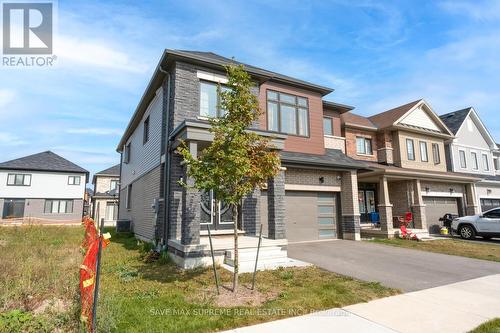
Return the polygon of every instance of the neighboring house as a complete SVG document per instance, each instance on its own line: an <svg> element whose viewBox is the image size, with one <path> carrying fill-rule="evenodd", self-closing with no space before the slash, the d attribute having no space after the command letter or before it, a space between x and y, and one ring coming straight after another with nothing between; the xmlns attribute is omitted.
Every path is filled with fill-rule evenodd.
<svg viewBox="0 0 500 333"><path fill-rule="evenodd" d="M438 232L440 224L439 219L446 213L454 213L460 215L477 213L479 209L475 194L475 182L480 180L473 176L447 171L445 152L445 142L454 139L453 134L424 100L418 100L370 117L364 117L347 112L341 116L344 135L346 140L346 154L352 158L366 162L371 170L362 171L358 174L359 206L362 222L370 222L371 212L379 212L380 228L372 227L362 228L362 234L373 235L393 236L399 225L393 221L395 216L404 216L406 212L413 212L414 228Z"/></svg>
<svg viewBox="0 0 500 333"><path fill-rule="evenodd" d="M93 210L92 209L92 197L94 192L93 191L91 188L87 188L85 189L84 202L84 215L91 215Z"/></svg>
<svg viewBox="0 0 500 333"><path fill-rule="evenodd" d="M477 199L483 212L493 208L500 207L500 176L499 163L500 151L495 141L478 115L474 108L470 107L465 109L453 112L440 116L444 123L448 126L455 136L455 138L447 144L446 156L448 161L448 166L450 171L470 174L482 178L480 182L476 184L476 189Z"/></svg>
<svg viewBox="0 0 500 333"><path fill-rule="evenodd" d="M92 184L93 184L92 207L92 218L100 223L100 222L103 217L106 225L115 225L118 214L119 192L120 170L120 164L118 164L102 171L96 173L93 177Z"/></svg>
<svg viewBox="0 0 500 333"><path fill-rule="evenodd" d="M0 204L3 222L8 222L14 220L21 220L35 222L59 222L80 223L82 218L84 202L85 186L89 174L88 171L56 154L51 151L47 151L9 161L0 163Z"/></svg>
<svg viewBox="0 0 500 333"><path fill-rule="evenodd" d="M232 233L233 225L231 211L226 204L209 194L179 186L179 180L187 181L185 168L179 155L174 152L182 139L195 155L212 141L207 118L219 116L222 111L218 109L217 84L226 84L224 65L237 62L209 52L166 50L163 55L143 96L117 148L121 155L121 175L119 219L131 219L135 236L168 247L170 255L183 267L199 265L209 254L205 239L208 225L216 236ZM345 142L341 132L340 116L354 108L348 106L322 100L332 89L244 64L255 84L253 89L263 113L251 130L272 139L273 147L281 152L282 168L278 175L269 181L264 191L257 189L244 200L242 206L242 224L238 227L244 235L256 235L262 222L266 237L286 246L286 241L300 241L341 238L346 239L360 239L357 171L366 166L344 154Z"/></svg>

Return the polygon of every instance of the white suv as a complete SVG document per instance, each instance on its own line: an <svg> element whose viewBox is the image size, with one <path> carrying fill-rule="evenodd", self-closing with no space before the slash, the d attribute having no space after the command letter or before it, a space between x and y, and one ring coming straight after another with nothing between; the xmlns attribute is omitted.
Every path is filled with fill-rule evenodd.
<svg viewBox="0 0 500 333"><path fill-rule="evenodd" d="M494 237L500 237L500 208L496 208L487 211L483 214L456 218L452 221L451 228L453 233L457 233L464 239L473 239L477 236L481 236L486 239Z"/></svg>

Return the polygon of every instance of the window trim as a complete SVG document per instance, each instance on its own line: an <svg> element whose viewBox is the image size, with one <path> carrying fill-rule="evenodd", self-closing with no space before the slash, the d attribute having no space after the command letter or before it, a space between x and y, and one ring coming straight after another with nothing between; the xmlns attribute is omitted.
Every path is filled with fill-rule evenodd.
<svg viewBox="0 0 500 333"><path fill-rule="evenodd" d="M324 136L329 136L333 137L334 135L334 126L333 117L329 116L323 116L323 126ZM329 134L325 133L325 120L328 120L330 122L331 128L331 134Z"/></svg>
<svg viewBox="0 0 500 333"><path fill-rule="evenodd" d="M130 196L132 189L132 184L128 184L130 185L127 185L126 199L125 206L127 210L131 210L131 194Z"/></svg>
<svg viewBox="0 0 500 333"><path fill-rule="evenodd" d="M6 185L9 186L22 186L27 187L31 186L32 176L32 174L26 173L8 173L7 176L7 180ZM22 184L16 184L16 179L18 175L22 175L23 177L23 179ZM14 183L10 184L9 183L9 179L12 174L14 177ZM25 183L25 179L28 175L29 177L29 184L23 184Z"/></svg>
<svg viewBox="0 0 500 333"><path fill-rule="evenodd" d="M218 118L222 117L221 110L222 110L220 106L221 102L220 94L218 90L219 86L221 87L221 93L222 91L222 87L226 87L227 89L231 89L228 86L219 82L214 82L202 79L199 79L199 92L198 96L199 100L199 105L198 116L204 118L202 119L214 118ZM217 116L213 117L206 115L201 115L201 84L205 84L209 85L217 87L216 88L217 99L216 108L216 115Z"/></svg>
<svg viewBox="0 0 500 333"><path fill-rule="evenodd" d="M130 142L126 144L124 150L123 163L128 164L130 163L131 147L131 142Z"/></svg>
<svg viewBox="0 0 500 333"><path fill-rule="evenodd" d="M44 214L49 214L53 215L58 214L73 214L74 212L74 200L72 199L45 199L44 204ZM65 208L65 212L60 212L60 207L61 207L60 203L63 201L66 202ZM52 212L53 208L53 203L57 201L58 203L58 212ZM71 210L69 213L67 210L68 206L68 202L71 202ZM47 209L47 202L50 202L50 211L47 212L46 207Z"/></svg>
<svg viewBox="0 0 500 333"><path fill-rule="evenodd" d="M478 171L479 169L479 162L477 156L477 152L473 151L471 151L471 154L472 170Z"/></svg>
<svg viewBox="0 0 500 333"><path fill-rule="evenodd" d="M432 147L433 161L435 165L440 164L441 162L440 156L439 145L436 143L432 143Z"/></svg>
<svg viewBox="0 0 500 333"><path fill-rule="evenodd" d="M357 136L356 137L356 151L357 155L366 156L373 156L373 141L371 137ZM362 139L363 141L364 152L359 152L358 149L358 139ZM370 142L370 151L368 154L367 149L367 141Z"/></svg>
<svg viewBox="0 0 500 333"><path fill-rule="evenodd" d="M482 153L483 170L486 171L490 171L488 155L484 153Z"/></svg>
<svg viewBox="0 0 500 333"><path fill-rule="evenodd" d="M113 189L118 189L119 180L117 179L111 179L110 182L110 191L115 190ZM116 183L116 187L114 188L112 188L112 183L114 182Z"/></svg>
<svg viewBox="0 0 500 333"><path fill-rule="evenodd" d="M285 92L281 92L277 90L271 89L266 89L265 93L266 109L266 130L277 133L285 134L289 136L294 136L304 138L310 138L311 134L310 127L310 107L309 98L304 96L294 94ZM297 134L283 132L281 129L281 104L295 108L295 117ZM277 104L278 120L278 130L276 131L269 129L269 110L268 103L271 102ZM306 129L307 135L303 135L299 134L299 109L306 109L306 114L307 124ZM282 94L289 95L295 97L295 105L287 102L282 102L280 95ZM277 94L277 100L268 100L268 92L273 92ZM302 106L298 104L298 98L302 98L306 100L306 106ZM333 132L333 126L332 129Z"/></svg>
<svg viewBox="0 0 500 333"><path fill-rule="evenodd" d="M68 175L68 185L79 186L81 185L81 176L74 176L70 175L69 177ZM74 179L74 182L77 178L79 179L78 184L75 182L71 183L70 179Z"/></svg>
<svg viewBox="0 0 500 333"><path fill-rule="evenodd" d="M144 121L143 124L143 145L144 145L149 141L150 127L150 115L148 115Z"/></svg>
<svg viewBox="0 0 500 333"><path fill-rule="evenodd" d="M410 161L415 161L416 159L415 149L414 144L414 140L409 138L406 138L406 145L407 159ZM409 148L408 144L411 143L412 151L412 158L410 158Z"/></svg>
<svg viewBox="0 0 500 333"><path fill-rule="evenodd" d="M429 162L428 147L427 142L425 141L419 141L420 155L421 161L426 163ZM425 147L425 161L422 149L424 147Z"/></svg>
<svg viewBox="0 0 500 333"><path fill-rule="evenodd" d="M467 169L466 150L460 149L458 150L459 158L459 165L461 169ZM463 153L464 159L464 165L462 165L461 153Z"/></svg>

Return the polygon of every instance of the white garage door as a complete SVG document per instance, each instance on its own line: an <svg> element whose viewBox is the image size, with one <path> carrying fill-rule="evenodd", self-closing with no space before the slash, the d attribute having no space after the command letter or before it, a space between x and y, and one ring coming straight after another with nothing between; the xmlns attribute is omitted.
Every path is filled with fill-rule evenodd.
<svg viewBox="0 0 500 333"><path fill-rule="evenodd" d="M458 205L457 198L449 197L424 197L424 203L426 206L426 220L430 233L439 233L439 229L443 224L438 220L445 215L443 214L449 213L458 215Z"/></svg>

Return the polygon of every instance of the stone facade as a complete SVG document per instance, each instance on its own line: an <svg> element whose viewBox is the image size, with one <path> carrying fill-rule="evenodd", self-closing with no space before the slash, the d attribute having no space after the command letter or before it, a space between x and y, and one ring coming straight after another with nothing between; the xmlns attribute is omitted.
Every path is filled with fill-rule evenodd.
<svg viewBox="0 0 500 333"><path fill-rule="evenodd" d="M341 207L342 209L341 226L342 239L359 240L360 238L360 217L358 200L357 171L348 171L342 173Z"/></svg>
<svg viewBox="0 0 500 333"><path fill-rule="evenodd" d="M288 168L285 172L285 184L311 185L334 186L342 186L341 177L341 173L337 171L328 170L293 168ZM319 181L322 177L323 182Z"/></svg>
<svg viewBox="0 0 500 333"><path fill-rule="evenodd" d="M246 196L247 197L243 200L242 209L242 228L247 235L251 235L253 236L258 235L260 224L261 208L260 210L261 194L261 190L257 187L253 192Z"/></svg>
<svg viewBox="0 0 500 333"><path fill-rule="evenodd" d="M285 175L282 169L275 177L269 180L267 193L268 197L268 237L274 239L282 239L286 238L285 209Z"/></svg>

